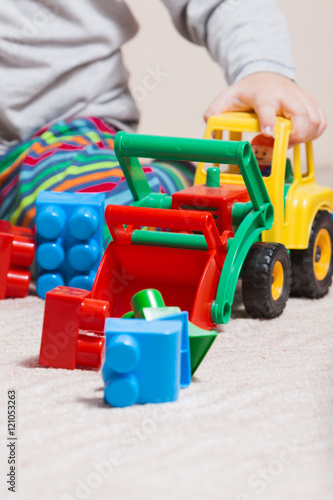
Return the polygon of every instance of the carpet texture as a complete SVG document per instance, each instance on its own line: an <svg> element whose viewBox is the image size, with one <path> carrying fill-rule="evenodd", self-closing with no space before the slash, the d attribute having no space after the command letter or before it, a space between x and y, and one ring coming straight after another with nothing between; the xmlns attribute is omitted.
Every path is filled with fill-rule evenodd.
<svg viewBox="0 0 333 500"><path fill-rule="evenodd" d="M189 499L230 500L333 500L333 417L333 289L326 297L318 301L290 299L282 317L269 321L248 319L238 291L230 323L222 327L219 335L195 376L190 387L181 391L179 401L171 404L134 406L126 409L109 408L103 401L102 381L100 372L55 370L37 367L43 315L44 301L32 295L25 299L0 301L0 372L1 498L63 500L83 499L148 500L185 500ZM7 490L6 475L9 471L7 439L7 392L15 388L17 400L17 490L15 494ZM322 169L319 176L322 183L333 186L333 175L329 169Z"/></svg>

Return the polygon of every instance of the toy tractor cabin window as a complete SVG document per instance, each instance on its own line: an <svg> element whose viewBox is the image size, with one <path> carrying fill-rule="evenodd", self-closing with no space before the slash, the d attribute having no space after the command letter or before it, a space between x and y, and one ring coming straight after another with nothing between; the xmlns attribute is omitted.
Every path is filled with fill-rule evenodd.
<svg viewBox="0 0 333 500"><path fill-rule="evenodd" d="M311 168L311 161L313 161L312 156L312 146L308 142L304 144L298 145L293 148L294 174L296 178L305 178L309 176Z"/></svg>
<svg viewBox="0 0 333 500"><path fill-rule="evenodd" d="M295 178L299 180L308 178L310 174L311 170L311 164L313 164L312 149L311 144L301 144L287 150L286 169L285 181L287 185L291 185Z"/></svg>
<svg viewBox="0 0 333 500"><path fill-rule="evenodd" d="M271 165L273 153L274 142L274 138L267 138L261 134L257 133L243 132L244 133L218 129L220 130L212 130L211 139L218 140L225 140L238 141L242 140L249 141L251 145L255 155L263 177L269 177L271 173ZM230 164L213 164L219 168L222 174L240 174L238 166ZM204 172L212 165L206 163L204 166Z"/></svg>
<svg viewBox="0 0 333 500"><path fill-rule="evenodd" d="M212 130L211 138L215 140L232 140L236 141L245 140L250 142L254 152L263 177L269 177L271 174L271 166L274 144L274 139L265 137L258 133L244 132L231 132L227 130ZM312 151L308 152L312 144L303 144L287 150L286 166L285 181L287 185L292 184L295 175L294 173L296 167L296 176L300 178L305 178L309 176L311 161L313 162L312 157ZM240 174L239 169L237 165L225 164L215 164L213 165L219 167L222 174ZM210 164L204 164L204 172L212 165Z"/></svg>

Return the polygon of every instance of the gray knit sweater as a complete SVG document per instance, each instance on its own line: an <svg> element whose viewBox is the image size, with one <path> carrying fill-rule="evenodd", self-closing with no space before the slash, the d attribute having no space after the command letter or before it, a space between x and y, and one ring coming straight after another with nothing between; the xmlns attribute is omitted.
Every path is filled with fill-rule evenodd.
<svg viewBox="0 0 333 500"><path fill-rule="evenodd" d="M124 0L0 0L0 154L10 144L28 137L44 125L63 118L92 115L104 118L121 128L135 129L139 117L135 103L128 89L128 73L123 63L120 47L137 33L138 25ZM247 75L259 71L273 71L294 79L295 75L287 27L276 0L162 0L170 13L175 26L182 35L193 43L206 46L211 56L223 68L228 82L232 83Z"/></svg>

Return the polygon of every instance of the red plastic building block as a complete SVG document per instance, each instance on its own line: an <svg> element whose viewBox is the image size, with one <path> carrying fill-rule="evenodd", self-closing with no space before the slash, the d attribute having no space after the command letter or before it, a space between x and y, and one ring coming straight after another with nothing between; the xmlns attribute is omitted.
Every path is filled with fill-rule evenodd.
<svg viewBox="0 0 333 500"><path fill-rule="evenodd" d="M104 326L105 320L108 315L109 303L104 301L92 299L89 291L73 288L60 286L46 294L45 310L39 362L41 366L70 369L80 368L91 368L98 369L101 365L102 352L104 347Z"/></svg>
<svg viewBox="0 0 333 500"><path fill-rule="evenodd" d="M26 228L12 226L10 222L0 220L0 300L9 297L25 297L28 293L30 281L30 273L28 268L32 264L35 252L35 242L33 230Z"/></svg>

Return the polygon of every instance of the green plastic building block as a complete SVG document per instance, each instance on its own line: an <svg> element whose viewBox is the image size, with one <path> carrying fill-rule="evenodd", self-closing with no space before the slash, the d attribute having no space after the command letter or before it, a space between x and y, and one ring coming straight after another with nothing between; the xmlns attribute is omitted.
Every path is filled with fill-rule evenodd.
<svg viewBox="0 0 333 500"><path fill-rule="evenodd" d="M146 289L137 293L133 296L131 300L131 304L134 314L135 318L140 319L144 319L143 309L147 307L150 308L156 308L165 307L165 303L161 294L158 290L150 289Z"/></svg>
<svg viewBox="0 0 333 500"><path fill-rule="evenodd" d="M160 318L176 314L182 311L179 307L166 307L162 296L158 290L151 289L147 289L139 292L133 296L131 300L131 304L133 309L133 314L136 319L146 319L147 321L156 320Z"/></svg>
<svg viewBox="0 0 333 500"><path fill-rule="evenodd" d="M191 363L191 374L193 375L203 360L214 341L217 335L217 331L208 331L204 330L189 322L189 335L190 341Z"/></svg>

